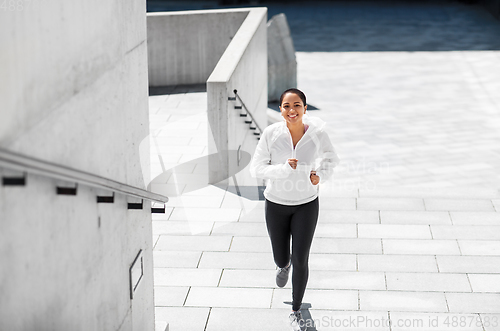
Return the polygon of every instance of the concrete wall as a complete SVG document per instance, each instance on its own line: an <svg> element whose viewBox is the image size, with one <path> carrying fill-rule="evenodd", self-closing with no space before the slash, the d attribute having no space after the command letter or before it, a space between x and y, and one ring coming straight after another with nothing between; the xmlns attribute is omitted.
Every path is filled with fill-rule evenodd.
<svg viewBox="0 0 500 331"><path fill-rule="evenodd" d="M246 17L249 11L235 10L211 10L147 13L148 44L149 80L150 86L162 86L205 83Z"/></svg>
<svg viewBox="0 0 500 331"><path fill-rule="evenodd" d="M237 164L233 153L223 153L229 151L235 151L239 148L252 155L258 141L240 115L240 110L234 109L235 104L240 106L240 102L228 101L228 97L234 97L233 89L236 89L247 107L253 113L262 129L267 126L267 32L266 24L267 18L267 8L253 8L247 9L248 15L224 53L207 81L209 134L209 154L220 153L221 160L212 159L209 163L209 176L210 182L215 183L227 178L234 172L231 168ZM239 185L255 185L255 180L251 178L246 171L240 171L237 176Z"/></svg>
<svg viewBox="0 0 500 331"><path fill-rule="evenodd" d="M145 184L139 146L149 133L148 124L147 58L145 1L125 0L91 0L83 2L66 2L49 0L41 2L25 2L22 10L0 11L0 76L0 147L71 167L143 188ZM125 197L117 195L114 204L96 204L96 190L79 185L77 196L56 196L54 180L28 174L27 186L21 187L0 187L0 256L2 263L0 276L0 330L154 330L151 224L151 214L147 211L127 211ZM129 268L141 248L144 252L144 277L132 301L129 296Z"/></svg>
<svg viewBox="0 0 500 331"><path fill-rule="evenodd" d="M289 88L293 88L297 87L297 65L294 46L290 31L285 14L281 13L272 17L267 24L268 43L268 101L278 101L283 91Z"/></svg>

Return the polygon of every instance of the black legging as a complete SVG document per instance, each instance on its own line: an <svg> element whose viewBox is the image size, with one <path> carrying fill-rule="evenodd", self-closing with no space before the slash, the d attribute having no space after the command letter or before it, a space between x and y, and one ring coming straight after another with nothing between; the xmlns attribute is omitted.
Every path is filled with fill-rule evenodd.
<svg viewBox="0 0 500 331"><path fill-rule="evenodd" d="M309 270L308 265L309 252L317 222L319 211L319 198L304 204L291 206L274 203L266 199L265 204L265 212L267 228L271 241L274 259L277 266L281 268L287 266L290 260L290 236L292 236L292 263L293 267L292 280L292 308L295 312L300 309L307 283Z"/></svg>

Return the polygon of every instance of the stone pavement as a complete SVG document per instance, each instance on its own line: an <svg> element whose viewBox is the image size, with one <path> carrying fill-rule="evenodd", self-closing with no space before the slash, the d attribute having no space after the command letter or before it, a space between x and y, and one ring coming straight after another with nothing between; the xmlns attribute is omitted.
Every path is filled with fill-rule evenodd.
<svg viewBox="0 0 500 331"><path fill-rule="evenodd" d="M333 181L322 184L320 199L321 210L310 259L310 276L303 306L304 315L316 321L310 330L500 330L500 150L498 146L500 122L499 94L500 55L488 33L498 30L497 24L485 20L482 52L471 48L474 38L445 50L404 51L405 40L391 51L297 52L299 87L307 93L309 103L319 109L310 112L328 121L328 131L342 161ZM157 330L164 330L168 322L169 330L286 330L291 298L290 285L280 290L274 283L275 268L265 227L262 202L239 197L221 187L208 185L205 158L207 151L206 93L198 87L185 88L179 87L150 97L151 148L153 177L159 178L152 188L171 197L166 214L153 216L156 314ZM424 27L430 13L456 11L462 25L453 27L453 19L448 20L443 36L454 31L478 31L483 23L471 18L481 14L462 6L445 4L415 12ZM377 14L358 3L347 9L346 18L366 10L375 18ZM416 44L425 44L425 34L421 38ZM391 29L398 29L400 19Z"/></svg>

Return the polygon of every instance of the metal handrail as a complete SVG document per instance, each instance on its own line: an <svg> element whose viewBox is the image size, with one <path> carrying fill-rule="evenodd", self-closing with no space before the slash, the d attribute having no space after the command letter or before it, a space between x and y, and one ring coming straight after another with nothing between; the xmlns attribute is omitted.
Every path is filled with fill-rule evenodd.
<svg viewBox="0 0 500 331"><path fill-rule="evenodd" d="M234 93L241 103L243 107L244 107L246 111L250 116L253 122L256 126L261 134L263 133L263 131L260 127L255 119L252 114L246 106L241 98L238 94L236 89L234 89Z"/></svg>
<svg viewBox="0 0 500 331"><path fill-rule="evenodd" d="M109 179L85 172L61 165L38 159L10 151L0 148L0 167L3 167L22 172L34 173L52 178L79 183L85 185L112 191L137 198L164 203L168 202L168 197L154 193L132 186Z"/></svg>

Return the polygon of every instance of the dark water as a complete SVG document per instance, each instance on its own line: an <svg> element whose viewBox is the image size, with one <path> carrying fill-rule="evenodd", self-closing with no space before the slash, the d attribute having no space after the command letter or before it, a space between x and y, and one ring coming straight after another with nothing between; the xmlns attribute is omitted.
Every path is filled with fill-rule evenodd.
<svg viewBox="0 0 500 331"><path fill-rule="evenodd" d="M481 6L477 4L468 4L456 1L350 1L282 3L261 1L252 6L267 6L269 18L279 13L286 13L296 50L306 52L385 51L442 51L465 50L500 50L500 21L495 18ZM190 10L247 7L253 5L237 6L222 6L216 1L157 1L148 1L148 11Z"/></svg>

